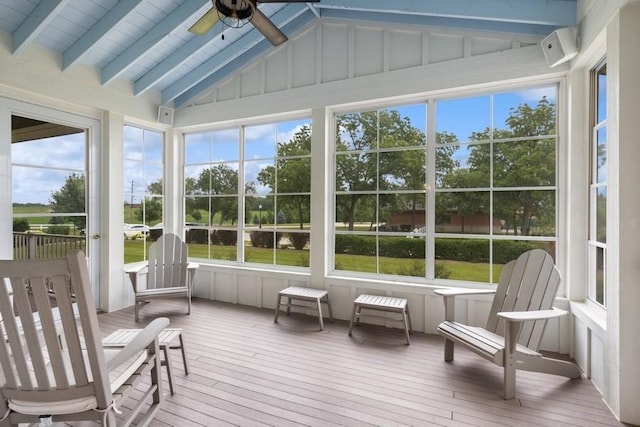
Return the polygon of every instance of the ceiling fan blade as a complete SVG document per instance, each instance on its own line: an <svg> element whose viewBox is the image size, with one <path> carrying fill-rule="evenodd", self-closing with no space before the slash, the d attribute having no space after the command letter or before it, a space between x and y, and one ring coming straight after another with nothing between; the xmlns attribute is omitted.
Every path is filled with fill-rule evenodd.
<svg viewBox="0 0 640 427"><path fill-rule="evenodd" d="M276 46L288 40L285 34L279 29L256 7L254 9L253 16L251 22L257 30L263 34L265 38L269 40L274 46Z"/></svg>
<svg viewBox="0 0 640 427"><path fill-rule="evenodd" d="M194 24L190 27L188 31L195 34L200 35L204 35L213 28L213 27L219 20L219 16L217 10L214 8L212 8L207 12Z"/></svg>

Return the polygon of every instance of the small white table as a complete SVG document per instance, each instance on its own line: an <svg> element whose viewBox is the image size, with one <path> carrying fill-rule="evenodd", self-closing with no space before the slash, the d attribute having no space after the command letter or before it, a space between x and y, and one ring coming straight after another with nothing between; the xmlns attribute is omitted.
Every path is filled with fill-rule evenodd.
<svg viewBox="0 0 640 427"><path fill-rule="evenodd" d="M364 309L375 310L389 312L401 313L405 331L406 345L410 345L410 339L409 335L412 331L411 320L407 303L407 299L403 298L390 297L374 295L360 294L353 303L353 311L349 329L349 335L351 337L354 319L358 325Z"/></svg>
<svg viewBox="0 0 640 427"><path fill-rule="evenodd" d="M276 304L274 322L277 323L281 305L287 306L287 315L290 315L290 310L291 306L309 308L307 305L293 304L291 300L296 300L311 301L316 303L320 330L323 330L323 317L321 304L326 303L328 308L330 320L333 321L332 311L328 295L328 291L319 289L299 287L289 287L280 291L279 291ZM282 297L287 297L287 302L283 304L282 301Z"/></svg>
<svg viewBox="0 0 640 427"><path fill-rule="evenodd" d="M158 335L159 346L164 355L164 360L161 361L161 365L166 367L170 391L173 396L174 390L171 364L169 354L169 349L181 349L185 373L188 374L188 364L184 342L181 328L166 328ZM142 329L119 329L103 339L102 346L109 347L123 347L133 340L134 338ZM170 345L177 337L179 341L179 345Z"/></svg>

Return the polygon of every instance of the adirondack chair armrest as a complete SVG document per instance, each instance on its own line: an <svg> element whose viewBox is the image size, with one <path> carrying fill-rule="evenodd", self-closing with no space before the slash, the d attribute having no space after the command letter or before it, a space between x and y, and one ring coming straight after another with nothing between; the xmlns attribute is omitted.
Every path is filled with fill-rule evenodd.
<svg viewBox="0 0 640 427"><path fill-rule="evenodd" d="M134 290L134 294L138 292L137 284L138 276L142 273L146 272L148 269L148 264L143 264L137 265L127 268L124 272L128 274Z"/></svg>
<svg viewBox="0 0 640 427"><path fill-rule="evenodd" d="M521 311L507 312L498 312L497 316L501 317L510 322L520 322L534 320L544 320L563 316L569 313L564 310L553 307L552 309L546 310Z"/></svg>
<svg viewBox="0 0 640 427"><path fill-rule="evenodd" d="M136 355L136 354L150 345L169 324L169 319L162 317L154 320L150 323L141 331L137 335L133 340L121 349L118 353L108 360L106 362L108 371L112 370Z"/></svg>
<svg viewBox="0 0 640 427"><path fill-rule="evenodd" d="M445 320L450 321L454 321L455 307L455 296L473 295L494 294L496 289L476 289L454 288L447 288L445 289L438 289L434 290L434 293L443 297L445 308Z"/></svg>
<svg viewBox="0 0 640 427"><path fill-rule="evenodd" d="M199 267L199 263L193 262L188 262L187 265L188 281L188 285L191 290L193 286L193 282L195 274L195 273Z"/></svg>
<svg viewBox="0 0 640 427"><path fill-rule="evenodd" d="M138 265L130 267L125 270L125 274L126 273L130 275L136 275L141 273L145 270L149 268L147 264L140 264L142 265Z"/></svg>

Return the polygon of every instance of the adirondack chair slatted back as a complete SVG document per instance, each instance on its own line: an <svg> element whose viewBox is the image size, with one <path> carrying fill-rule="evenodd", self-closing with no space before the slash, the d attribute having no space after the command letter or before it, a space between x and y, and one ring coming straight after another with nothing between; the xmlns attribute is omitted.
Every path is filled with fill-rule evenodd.
<svg viewBox="0 0 640 427"><path fill-rule="evenodd" d="M504 335L504 320L498 318L497 313L503 311L522 311L551 309L560 281L560 275L551 256L545 250L537 249L523 254L516 260L505 265L495 294L486 329L500 335ZM546 321L524 322L518 341L518 343L524 346L537 351L546 325Z"/></svg>
<svg viewBox="0 0 640 427"><path fill-rule="evenodd" d="M5 398L44 404L54 401L63 401L74 398L95 397L99 408L106 408L111 394L99 329L85 258L81 251L73 251L65 258L40 260L0 261L0 278L9 283L10 289L0 285L0 311L3 321L6 339L0 339L1 393ZM73 307L74 299L77 305L82 327L78 326ZM64 334L64 348L61 344L58 331L61 323ZM56 305L59 311L59 321L55 320L51 310ZM11 304L9 290L13 292L15 311ZM86 349L86 359L83 355L82 348ZM27 290L28 283L31 295Z"/></svg>
<svg viewBox="0 0 640 427"><path fill-rule="evenodd" d="M147 289L167 288L183 286L187 285L187 270L188 246L176 234L168 233L163 235L149 248L149 264Z"/></svg>

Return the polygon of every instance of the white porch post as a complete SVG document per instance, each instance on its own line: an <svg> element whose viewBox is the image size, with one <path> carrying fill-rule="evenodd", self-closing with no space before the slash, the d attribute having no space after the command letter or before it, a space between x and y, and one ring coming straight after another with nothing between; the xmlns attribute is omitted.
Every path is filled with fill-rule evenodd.
<svg viewBox="0 0 640 427"><path fill-rule="evenodd" d="M638 53L637 43L640 38L640 5L627 5L621 9L607 27L608 123L608 178L609 200L607 210L607 238L608 256L606 264L607 292L607 326L609 341L607 348L609 383L609 395L605 398L623 422L640 424L640 407L637 400L640 395L640 365L637 358L640 353L640 337L637 332L640 321L640 253L639 249L640 235L640 197L637 190L640 179L640 146L639 142L640 126L638 103L640 96L640 57Z"/></svg>
<svg viewBox="0 0 640 427"><path fill-rule="evenodd" d="M123 234L122 229L124 221L123 200L123 135L124 120L123 115L107 111L103 116L101 195L102 217L100 237L101 244L100 299L101 309L105 311L113 311L130 305L133 300L132 292L129 284L125 283L123 270L124 260Z"/></svg>
<svg viewBox="0 0 640 427"><path fill-rule="evenodd" d="M332 205L329 201L329 185L333 162L329 161L328 154L331 121L326 108L314 108L312 112L311 169L311 192L312 196L310 204L311 216L310 264L311 276L311 283L313 287L324 289L325 285L324 281L327 271L327 248L332 247L329 237L330 233L329 224L331 218L333 224L333 213L328 210Z"/></svg>

